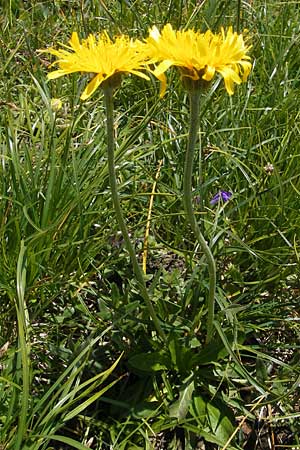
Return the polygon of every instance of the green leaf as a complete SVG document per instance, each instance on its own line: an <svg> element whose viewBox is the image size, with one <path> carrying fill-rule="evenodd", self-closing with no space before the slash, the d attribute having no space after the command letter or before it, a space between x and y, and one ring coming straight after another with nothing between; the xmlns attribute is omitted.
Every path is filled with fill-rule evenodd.
<svg viewBox="0 0 300 450"><path fill-rule="evenodd" d="M243 367L232 349L232 347L230 343L219 322L215 320L214 325L228 352L231 356L236 365L235 369L241 373L249 383L257 389L257 391L264 395L266 395L266 391L262 385Z"/></svg>
<svg viewBox="0 0 300 450"><path fill-rule="evenodd" d="M225 444L235 429L233 425L234 417L232 411L220 400L216 400L207 403L207 416L211 429L217 438Z"/></svg>
<svg viewBox="0 0 300 450"><path fill-rule="evenodd" d="M208 344L198 353L197 358L197 364L204 365L211 364L220 360L224 359L228 354L228 352L224 345L222 341L218 339L219 340L215 339L217 340L212 341Z"/></svg>
<svg viewBox="0 0 300 450"><path fill-rule="evenodd" d="M47 438L52 440L64 443L69 445L76 449L81 450L88 450L91 448L86 446L71 438L59 435L48 435Z"/></svg>
<svg viewBox="0 0 300 450"><path fill-rule="evenodd" d="M192 415L196 418L197 422L207 431L211 432L216 440L207 439L211 442L217 442L217 441L223 445L228 441L234 430L234 416L232 410L219 398L210 401L201 396L197 396L193 398L191 411ZM203 435L202 430L201 433Z"/></svg>
<svg viewBox="0 0 300 450"><path fill-rule="evenodd" d="M262 359L258 357L256 360L256 376L258 380L262 383L264 383L268 378L268 373L267 368L265 363Z"/></svg>
<svg viewBox="0 0 300 450"><path fill-rule="evenodd" d="M170 410L169 411L170 417L175 417L179 420L183 420L186 416L191 403L193 393L195 388L194 381L190 376L189 378L185 384L184 384L180 390L179 399L170 406Z"/></svg>
<svg viewBox="0 0 300 450"><path fill-rule="evenodd" d="M185 373L185 374L189 373L195 365L197 360L194 354L192 349L188 347L184 343L180 342L178 336L174 334L175 335L170 338L168 348L169 346L170 356L174 367L180 374Z"/></svg>
<svg viewBox="0 0 300 450"><path fill-rule="evenodd" d="M226 442L223 442L225 441L219 439L213 432L209 432L193 425L188 423L189 424L184 424L184 428L196 434L197 435L201 435L201 437L205 439L208 442L216 444L221 448L225 447ZM228 450L242 450L240 449L242 448L231 445L229 445L225 448Z"/></svg>
<svg viewBox="0 0 300 450"><path fill-rule="evenodd" d="M194 396L193 401L191 407L191 412L192 414L197 420L199 422L204 426L205 425L206 413L206 405L207 403L202 396Z"/></svg>
<svg viewBox="0 0 300 450"><path fill-rule="evenodd" d="M100 391L93 395L85 401L72 410L64 417L64 421L67 421L71 419L79 414L88 407L99 398L106 392L115 384L121 379L119 378L115 380L108 385L101 389Z"/></svg>
<svg viewBox="0 0 300 450"><path fill-rule="evenodd" d="M154 352L150 353L141 353L135 355L129 359L129 365L139 370L149 372L154 372L164 370L171 368L172 363L169 357L165 353L159 352Z"/></svg>

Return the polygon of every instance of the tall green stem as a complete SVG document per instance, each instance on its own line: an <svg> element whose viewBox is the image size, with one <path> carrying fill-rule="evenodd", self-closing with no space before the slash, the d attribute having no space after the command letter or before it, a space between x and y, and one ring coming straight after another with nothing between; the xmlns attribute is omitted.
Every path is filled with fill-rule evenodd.
<svg viewBox="0 0 300 450"><path fill-rule="evenodd" d="M115 212L118 224L123 236L126 248L131 258L134 271L140 290L140 292L145 302L159 337L165 342L166 337L160 325L159 320L156 314L147 290L142 270L138 262L135 251L130 239L120 204L116 178L114 154L115 141L114 140L114 133L113 94L114 88L108 85L103 88L105 100L107 124L107 152L108 158L109 180L111 189L111 193Z"/></svg>
<svg viewBox="0 0 300 450"><path fill-rule="evenodd" d="M184 194L184 206L187 218L206 258L209 272L209 291L207 301L207 307L208 311L207 320L207 331L206 340L207 344L211 340L213 333L214 307L216 284L216 265L211 251L205 239L202 234L199 226L196 220L193 208L192 197L192 184L193 162L198 133L200 122L199 116L200 108L200 89L194 89L189 91L190 99L190 124L187 149L185 158L184 177L184 182L183 186Z"/></svg>

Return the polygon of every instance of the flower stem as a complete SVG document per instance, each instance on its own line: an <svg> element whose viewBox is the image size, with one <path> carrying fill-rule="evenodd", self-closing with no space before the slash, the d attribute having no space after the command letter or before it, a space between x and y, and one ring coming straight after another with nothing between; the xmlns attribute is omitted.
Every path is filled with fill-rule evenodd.
<svg viewBox="0 0 300 450"><path fill-rule="evenodd" d="M185 158L183 190L184 206L187 218L206 258L209 272L209 291L207 301L207 307L208 311L207 320L207 331L206 340L207 344L211 340L213 333L214 307L216 284L216 267L213 255L204 237L196 220L193 208L192 197L192 184L193 162L199 127L200 97L201 90L198 88L189 91L190 101L190 124L188 140L188 145Z"/></svg>
<svg viewBox="0 0 300 450"><path fill-rule="evenodd" d="M158 335L165 343L166 337L160 325L159 320L156 314L147 290L142 270L138 262L134 248L130 240L126 224L123 215L120 203L117 185L115 166L114 153L115 142L114 139L114 133L113 94L114 88L108 85L103 88L106 109L107 127L107 152L108 158L109 180L114 208L118 224L123 236L126 248L131 258L132 263L136 279L138 283L141 295L143 298L153 322Z"/></svg>

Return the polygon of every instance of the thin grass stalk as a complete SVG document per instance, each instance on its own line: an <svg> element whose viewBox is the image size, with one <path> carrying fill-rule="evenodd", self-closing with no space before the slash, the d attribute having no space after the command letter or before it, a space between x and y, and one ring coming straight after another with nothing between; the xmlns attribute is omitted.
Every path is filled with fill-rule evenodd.
<svg viewBox="0 0 300 450"><path fill-rule="evenodd" d="M146 228L144 236L144 240L143 259L142 266L144 274L146 275L147 263L148 250L148 246L150 230L151 222L151 218L156 187L158 179L160 174L160 170L163 162L163 160L160 160L158 166L157 173L156 171L155 179L153 184L149 203L147 219L146 224Z"/></svg>
<svg viewBox="0 0 300 450"><path fill-rule="evenodd" d="M208 266L209 278L209 291L207 301L207 329L206 340L207 344L211 340L213 333L214 309L216 282L216 265L211 251L201 231L195 216L192 199L192 185L193 163L200 122L200 98L201 90L196 88L189 92L190 104L190 124L187 149L185 159L183 189L183 194L184 206L187 218L194 233L196 238L199 243L204 254L205 254Z"/></svg>
<svg viewBox="0 0 300 450"><path fill-rule="evenodd" d="M108 161L109 179L111 190L113 204L118 224L123 236L126 248L131 258L134 271L141 293L153 322L158 335L165 343L166 337L162 329L147 290L142 270L137 260L134 248L130 240L129 235L120 204L116 176L114 154L115 141L114 140L114 131L113 94L114 88L108 85L108 86L103 87L106 109L107 127L107 147Z"/></svg>
<svg viewBox="0 0 300 450"><path fill-rule="evenodd" d="M28 412L30 389L30 349L28 339L28 315L25 302L26 270L26 260L25 253L26 249L22 240L17 266L17 291L18 303L16 307L18 327L18 345L20 349L20 354L21 364L17 364L22 367L22 383L21 404L21 408L19 416L17 433L16 436L16 440L14 449L18 450L22 448L22 444L26 431L26 427Z"/></svg>
<svg viewBox="0 0 300 450"><path fill-rule="evenodd" d="M241 0L237 0L237 27L236 25L237 29L237 33L241 32L240 31L241 14Z"/></svg>

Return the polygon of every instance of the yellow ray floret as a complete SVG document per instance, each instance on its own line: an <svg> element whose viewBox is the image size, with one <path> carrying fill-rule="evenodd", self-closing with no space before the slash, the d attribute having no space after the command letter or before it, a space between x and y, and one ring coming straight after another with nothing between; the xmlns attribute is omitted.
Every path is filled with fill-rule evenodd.
<svg viewBox="0 0 300 450"><path fill-rule="evenodd" d="M117 74L130 73L137 75L148 80L149 79L142 71L145 67L146 56L145 51L146 45L140 41L130 39L128 36L122 35L111 40L107 33L103 32L98 38L93 35L89 35L87 39L80 41L76 32L73 32L68 46L62 49L49 48L41 51L47 52L57 57L57 59L53 64L58 65L58 69L48 74L48 79L54 79L64 75L76 72L86 72L94 75L81 96L83 100L89 97L104 81Z"/></svg>
<svg viewBox="0 0 300 450"><path fill-rule="evenodd" d="M180 68L183 76L196 80L202 79L209 82L214 76L216 72L220 73L224 79L226 89L229 95L233 94L234 83L239 84L247 79L252 66L250 58L247 54L250 47L245 44L243 36L234 32L230 26L226 34L222 27L220 34L214 34L209 30L204 33L197 32L191 29L184 31L175 31L170 24L166 24L160 33L155 25L150 31L149 36L146 40L149 50L149 56L159 62L153 73L162 83L161 95L164 94L166 87L166 79L164 73L170 66L175 66Z"/></svg>

